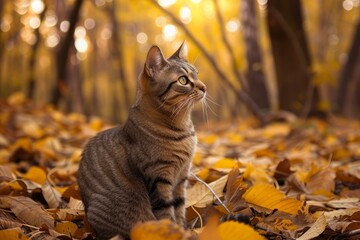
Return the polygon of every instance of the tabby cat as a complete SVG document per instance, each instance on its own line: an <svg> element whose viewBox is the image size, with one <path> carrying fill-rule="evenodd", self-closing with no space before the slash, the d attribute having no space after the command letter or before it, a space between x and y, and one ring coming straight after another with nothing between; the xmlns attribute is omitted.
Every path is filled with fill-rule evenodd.
<svg viewBox="0 0 360 240"><path fill-rule="evenodd" d="M195 103L205 98L206 92L206 87L197 77L198 70L187 62L187 46L185 41L176 52L169 58L165 59L159 47L154 46L149 50L143 70L138 80L136 101L129 113L129 117L123 127L117 127L102 132L90 140L84 149L79 168L78 179L80 190L85 206L88 220L100 239L107 239L118 234L124 238L128 238L130 230L136 223L150 220L167 219L184 226L185 222L185 212L184 203L187 178L191 161L197 141L194 128L190 114Z"/></svg>

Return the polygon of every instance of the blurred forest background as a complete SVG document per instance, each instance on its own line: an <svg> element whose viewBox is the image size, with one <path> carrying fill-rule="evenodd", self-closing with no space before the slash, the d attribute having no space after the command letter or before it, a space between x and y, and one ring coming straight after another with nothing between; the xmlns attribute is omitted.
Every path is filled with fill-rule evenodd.
<svg viewBox="0 0 360 240"><path fill-rule="evenodd" d="M249 113L263 120L266 114L281 110L288 111L300 116L328 116L335 113L352 118L360 116L360 0L172 0L4 0L0 0L0 98L6 98L16 92L21 92L38 105L51 104L67 112L80 112L89 116L98 115L112 122L125 122L129 108L134 101L136 81L142 69L147 51L153 44L159 45L167 57L177 49L184 39L189 45L189 61L199 69L199 77L208 87L210 112L209 119L227 119ZM197 121L205 120L199 107L194 116Z"/></svg>

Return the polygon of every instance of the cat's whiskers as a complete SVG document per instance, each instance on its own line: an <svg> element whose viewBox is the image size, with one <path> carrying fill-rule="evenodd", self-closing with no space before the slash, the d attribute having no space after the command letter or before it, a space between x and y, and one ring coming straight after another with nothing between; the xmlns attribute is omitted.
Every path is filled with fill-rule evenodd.
<svg viewBox="0 0 360 240"><path fill-rule="evenodd" d="M186 112L184 113L187 113L187 111L191 111L193 107L195 102L193 101L196 97L196 95L191 95L185 100L181 100L178 102L174 104L175 108L173 111L171 116L169 117L173 120L179 115L184 108L186 108ZM188 105L192 104L192 106L191 107ZM175 105L179 105L177 106Z"/></svg>

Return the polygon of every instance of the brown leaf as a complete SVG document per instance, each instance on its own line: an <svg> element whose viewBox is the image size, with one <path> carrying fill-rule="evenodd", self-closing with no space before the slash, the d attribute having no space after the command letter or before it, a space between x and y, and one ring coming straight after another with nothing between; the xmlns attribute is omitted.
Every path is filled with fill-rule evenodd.
<svg viewBox="0 0 360 240"><path fill-rule="evenodd" d="M321 170L312 176L306 186L310 192L315 193L318 191L321 191L331 193L334 191L335 187L335 179L336 175L334 171L334 170L329 167L326 168Z"/></svg>
<svg viewBox="0 0 360 240"><path fill-rule="evenodd" d="M11 209L18 218L28 224L31 225L35 226L40 227L44 224L48 226L50 228L54 228L55 219L47 212L44 210L42 206L31 199L27 197L19 196L17 197L9 197L11 200Z"/></svg>
<svg viewBox="0 0 360 240"><path fill-rule="evenodd" d="M42 185L41 189L44 197L50 208L57 208L62 203L61 194L54 188L50 185L49 181L47 181Z"/></svg>

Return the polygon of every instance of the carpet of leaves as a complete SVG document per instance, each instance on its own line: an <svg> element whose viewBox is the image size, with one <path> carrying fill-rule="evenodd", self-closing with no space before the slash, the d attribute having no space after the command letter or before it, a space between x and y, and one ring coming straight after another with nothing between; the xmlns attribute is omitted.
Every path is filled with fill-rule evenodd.
<svg viewBox="0 0 360 240"><path fill-rule="evenodd" d="M193 164L186 201L189 229L185 230L167 220L137 224L131 232L131 239L198 239L202 240L243 239L360 239L360 122L331 117L327 121L316 119L301 120L291 116L286 116L258 129L252 120L240 120L229 122L209 123L199 127L197 133L199 141ZM95 235L87 223L76 180L77 171L83 144L98 132L109 127L99 118L86 118L80 114L65 114L49 106L35 107L20 94L15 94L5 101L0 99L0 239L94 239Z"/></svg>

